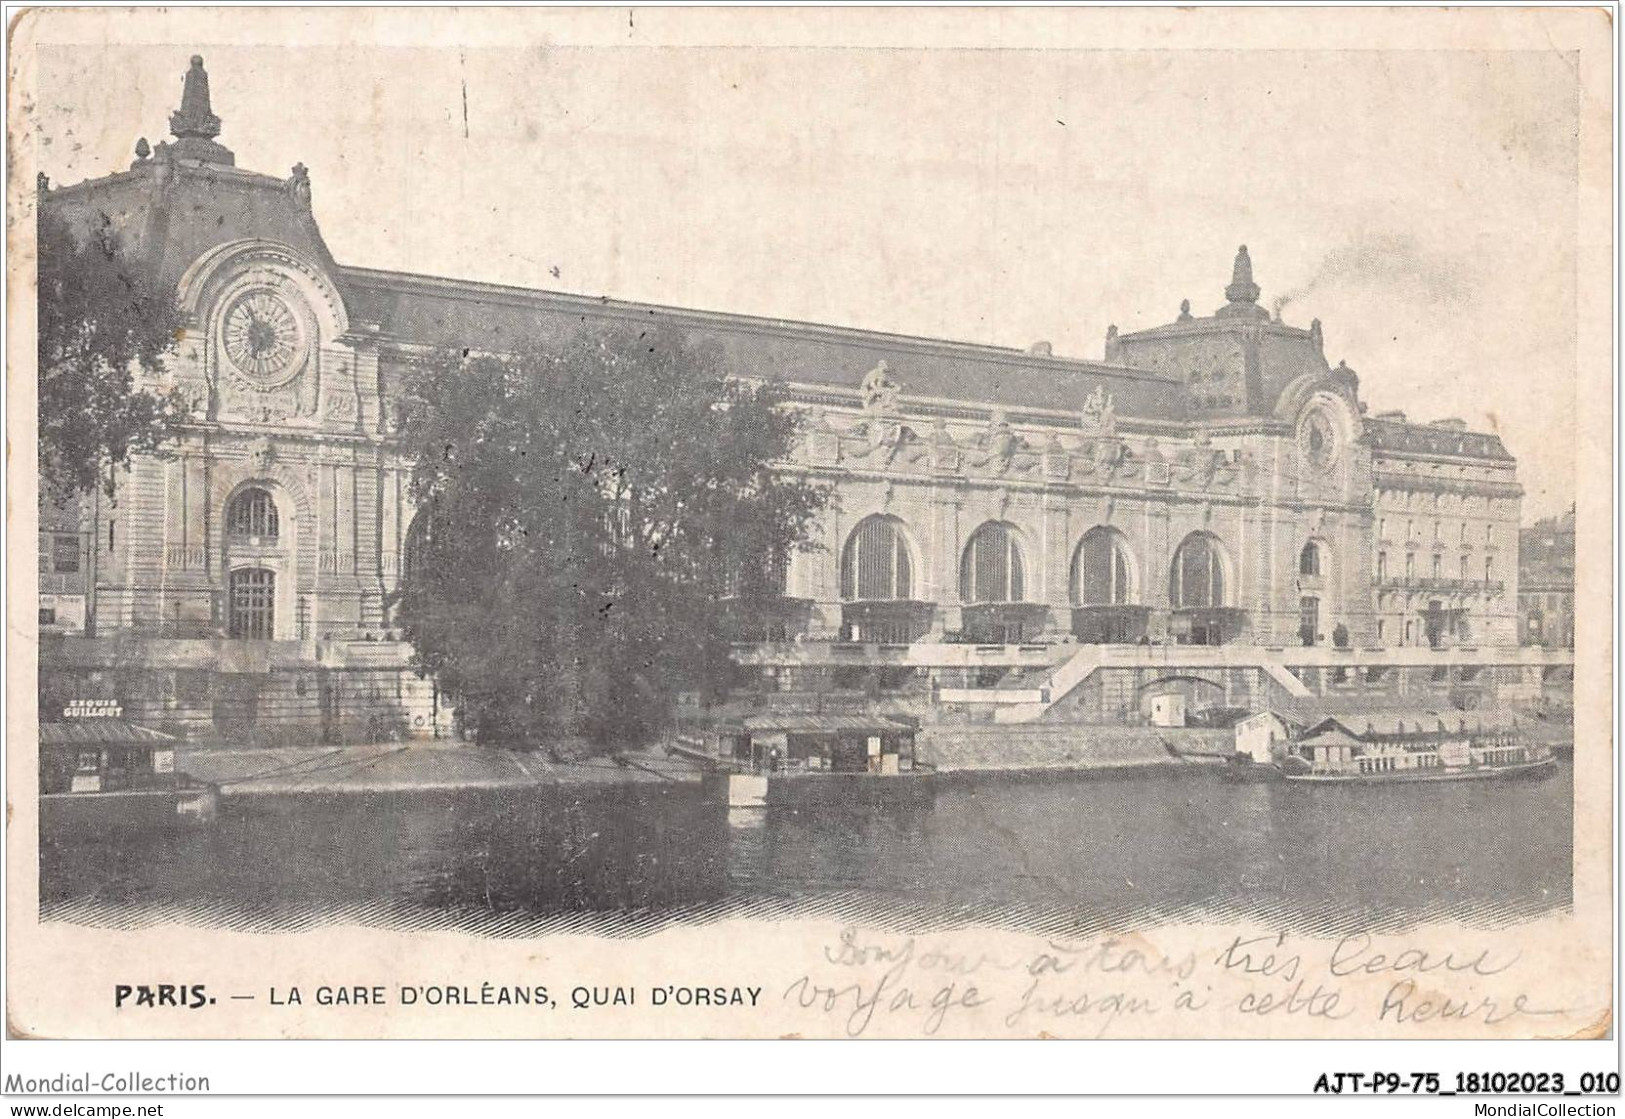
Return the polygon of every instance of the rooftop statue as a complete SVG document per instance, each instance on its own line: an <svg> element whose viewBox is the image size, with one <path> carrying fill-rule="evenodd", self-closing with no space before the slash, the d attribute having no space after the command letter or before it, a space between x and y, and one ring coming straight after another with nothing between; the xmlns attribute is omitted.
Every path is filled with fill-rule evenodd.
<svg viewBox="0 0 1625 1119"><path fill-rule="evenodd" d="M861 386L863 409L867 412L888 412L896 410L902 387L890 379L886 362L882 360L864 376Z"/></svg>
<svg viewBox="0 0 1625 1119"><path fill-rule="evenodd" d="M170 130L176 138L175 153L182 158L229 165L235 164L233 153L215 141L221 130L221 120L212 111L208 76L201 55L193 55L183 81L181 108L170 115Z"/></svg>
<svg viewBox="0 0 1625 1119"><path fill-rule="evenodd" d="M183 79L183 95L180 109L170 115L171 132L178 138L197 137L212 141L221 132L221 120L211 112L209 81L201 55L193 55L190 61L190 67Z"/></svg>
<svg viewBox="0 0 1625 1119"><path fill-rule="evenodd" d="M1261 291L1254 281L1251 261L1247 247L1243 244L1238 250L1234 263L1232 280L1225 290L1225 296L1232 303L1256 303Z"/></svg>

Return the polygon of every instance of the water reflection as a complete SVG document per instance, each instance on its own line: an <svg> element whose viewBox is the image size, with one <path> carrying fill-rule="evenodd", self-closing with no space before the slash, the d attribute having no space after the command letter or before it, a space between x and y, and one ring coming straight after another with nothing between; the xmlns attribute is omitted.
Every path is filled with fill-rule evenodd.
<svg viewBox="0 0 1625 1119"><path fill-rule="evenodd" d="M233 799L210 830L96 845L46 835L41 845L41 906L47 917L120 924L186 919L275 928L351 919L413 925L448 921L486 931L517 931L599 913L605 930L635 911L637 929L667 917L697 919L722 913L835 913L902 925L987 921L1059 931L1198 917L1240 917L1294 927L1392 927L1444 916L1495 923L1571 904L1572 771L1566 764L1549 781L1351 788L1224 784L1210 771L1169 771L1091 779L940 781L933 803L806 804L731 814L691 784L586 791L535 789Z"/></svg>
<svg viewBox="0 0 1625 1119"><path fill-rule="evenodd" d="M1295 926L1401 925L1423 916L1495 921L1567 906L1572 901L1572 772L1566 767L1548 781L1350 788L1225 784L1209 773L1162 772L1108 779L1031 782L992 780L948 784L925 813L870 811L833 816L809 812L781 812L748 857L729 861L735 891L788 894L862 888L949 912L1030 914L1047 927L1100 927L1116 921L1219 916L1265 918Z"/></svg>

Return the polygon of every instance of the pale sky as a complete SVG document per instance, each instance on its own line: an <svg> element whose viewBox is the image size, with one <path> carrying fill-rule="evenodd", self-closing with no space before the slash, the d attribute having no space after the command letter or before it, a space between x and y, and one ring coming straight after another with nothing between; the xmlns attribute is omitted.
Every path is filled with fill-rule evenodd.
<svg viewBox="0 0 1625 1119"><path fill-rule="evenodd" d="M40 49L38 159L55 183L70 183L127 166L136 138L164 139L190 54L204 54L225 143L245 168L284 176L296 161L310 167L316 219L341 263L1014 346L1049 339L1058 354L1099 359L1109 323L1127 332L1173 320L1183 297L1202 315L1219 306L1237 244L1248 244L1266 307L1287 295L1286 322L1323 321L1328 358L1354 367L1371 412L1400 408L1419 421L1454 416L1501 435L1520 463L1526 521L1567 507L1574 487L1576 184L1577 93L1571 56L1554 51L987 50L562 47L516 33L512 45L423 48L311 45L295 49L201 41Z"/></svg>

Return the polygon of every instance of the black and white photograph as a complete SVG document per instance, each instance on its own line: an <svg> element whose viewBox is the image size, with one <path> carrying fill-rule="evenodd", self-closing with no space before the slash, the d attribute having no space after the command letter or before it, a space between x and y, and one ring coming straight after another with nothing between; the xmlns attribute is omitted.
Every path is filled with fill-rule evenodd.
<svg viewBox="0 0 1625 1119"><path fill-rule="evenodd" d="M1441 1039L1611 1038L1613 944L1611 23L1602 9L1170 9L865 11L588 9L226 9L29 10L10 40L7 1009L12 1037Z"/></svg>

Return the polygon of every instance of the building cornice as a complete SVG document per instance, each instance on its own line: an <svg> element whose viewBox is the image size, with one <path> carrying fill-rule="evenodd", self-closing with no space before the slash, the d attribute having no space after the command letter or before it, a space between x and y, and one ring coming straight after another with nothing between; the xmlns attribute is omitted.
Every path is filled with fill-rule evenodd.
<svg viewBox="0 0 1625 1119"><path fill-rule="evenodd" d="M1373 471L1373 487L1377 490L1401 490L1409 492L1445 492L1507 498L1521 498L1525 492L1521 484L1514 482L1421 476L1401 473L1386 473Z"/></svg>
<svg viewBox="0 0 1625 1119"><path fill-rule="evenodd" d="M1314 338L1313 330L1288 325L1277 319L1221 316L1206 316L1165 324L1118 335L1120 341L1208 335L1219 333L1261 332L1299 340L1306 340Z"/></svg>
<svg viewBox="0 0 1625 1119"><path fill-rule="evenodd" d="M147 159L136 162L130 169L65 185L51 185L44 193L47 202L73 200L91 196L103 190L131 186L158 189L154 179L159 160ZM284 181L273 176L229 165L173 156L167 163L178 176L214 183L239 185L258 189L268 187L280 189Z"/></svg>
<svg viewBox="0 0 1625 1119"><path fill-rule="evenodd" d="M179 436L201 436L208 440L254 440L268 437L283 443L299 442L315 445L344 445L394 450L399 442L392 434L363 431L342 431L324 428L298 427L227 420L177 425L176 431Z"/></svg>

